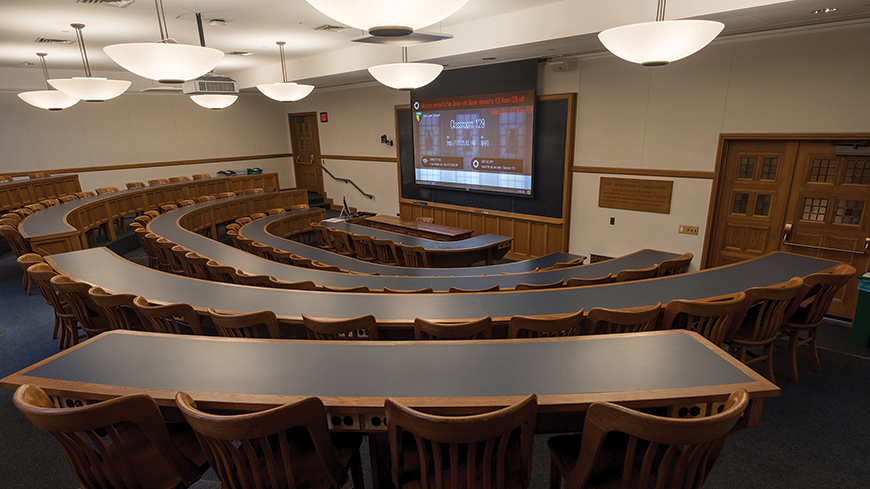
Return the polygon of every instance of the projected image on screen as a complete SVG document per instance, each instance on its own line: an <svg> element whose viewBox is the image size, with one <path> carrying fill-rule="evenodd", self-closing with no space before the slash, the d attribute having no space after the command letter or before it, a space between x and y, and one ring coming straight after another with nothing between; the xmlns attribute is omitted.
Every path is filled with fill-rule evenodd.
<svg viewBox="0 0 870 489"><path fill-rule="evenodd" d="M414 132L415 178L417 185L436 186L477 191L506 193L532 197L532 150L534 119L534 91L519 92L417 100L412 101L412 109Z"/></svg>

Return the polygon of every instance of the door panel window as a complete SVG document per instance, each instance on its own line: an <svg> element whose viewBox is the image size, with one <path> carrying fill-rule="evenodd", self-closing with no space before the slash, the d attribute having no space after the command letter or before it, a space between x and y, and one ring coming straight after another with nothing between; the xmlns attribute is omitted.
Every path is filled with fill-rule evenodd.
<svg viewBox="0 0 870 489"><path fill-rule="evenodd" d="M738 178L743 179L752 179L754 172L756 157L742 157L740 163L738 174Z"/></svg>
<svg viewBox="0 0 870 489"><path fill-rule="evenodd" d="M812 162L811 170L809 178L809 182L828 183L834 183L834 179L836 174L838 159L814 159Z"/></svg>
<svg viewBox="0 0 870 489"><path fill-rule="evenodd" d="M772 195L757 195L754 216L762 216L766 217L769 216L772 199Z"/></svg>
<svg viewBox="0 0 870 489"><path fill-rule="evenodd" d="M768 157L763 158L762 167L760 176L760 180L776 180L776 175L778 163L778 158Z"/></svg>
<svg viewBox="0 0 870 489"><path fill-rule="evenodd" d="M802 220L809 221L815 221L824 222L826 216L829 200L821 198L805 198L804 207L802 215Z"/></svg>
<svg viewBox="0 0 870 489"><path fill-rule="evenodd" d="M860 225L864 206L864 202L858 201L840 200L834 222L839 224Z"/></svg>
<svg viewBox="0 0 870 489"><path fill-rule="evenodd" d="M843 183L847 184L870 185L870 160L848 160Z"/></svg>
<svg viewBox="0 0 870 489"><path fill-rule="evenodd" d="M750 193L741 193L739 192L735 194L735 195L732 213L736 214L745 214L748 207Z"/></svg>

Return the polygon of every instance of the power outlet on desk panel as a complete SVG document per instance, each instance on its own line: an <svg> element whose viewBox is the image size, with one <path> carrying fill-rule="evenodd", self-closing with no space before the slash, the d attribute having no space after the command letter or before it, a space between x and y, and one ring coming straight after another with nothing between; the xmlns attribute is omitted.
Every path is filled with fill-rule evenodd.
<svg viewBox="0 0 870 489"><path fill-rule="evenodd" d="M682 234L692 235L697 236L699 233L699 227L697 226L680 225L679 228L679 233Z"/></svg>
<svg viewBox="0 0 870 489"><path fill-rule="evenodd" d="M360 430L359 417L357 414L326 413L327 421L329 430Z"/></svg>
<svg viewBox="0 0 870 489"><path fill-rule="evenodd" d="M387 427L386 418L384 414L365 414L365 427L367 431L386 431Z"/></svg>
<svg viewBox="0 0 870 489"><path fill-rule="evenodd" d="M678 418L696 418L705 417L707 414L707 403L701 403L699 404L694 404L675 406L672 408L671 417Z"/></svg>
<svg viewBox="0 0 870 489"><path fill-rule="evenodd" d="M67 408L80 407L91 404L91 401L84 399L67 397L63 396L51 396L56 406L60 408Z"/></svg>
<svg viewBox="0 0 870 489"><path fill-rule="evenodd" d="M722 401L720 402L715 402L711 403L711 406L710 415L713 415L721 413L724 410L726 402Z"/></svg>

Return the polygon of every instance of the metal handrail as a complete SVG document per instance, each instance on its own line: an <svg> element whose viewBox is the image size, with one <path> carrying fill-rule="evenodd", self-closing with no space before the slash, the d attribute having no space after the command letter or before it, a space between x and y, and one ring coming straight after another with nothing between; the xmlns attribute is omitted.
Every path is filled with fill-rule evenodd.
<svg viewBox="0 0 870 489"><path fill-rule="evenodd" d="M352 180L344 178L337 177L332 174L321 162L318 166L324 170L331 177L335 180L340 182L349 183L355 188L363 195L370 199L374 200L374 195L366 193L356 184Z"/></svg>

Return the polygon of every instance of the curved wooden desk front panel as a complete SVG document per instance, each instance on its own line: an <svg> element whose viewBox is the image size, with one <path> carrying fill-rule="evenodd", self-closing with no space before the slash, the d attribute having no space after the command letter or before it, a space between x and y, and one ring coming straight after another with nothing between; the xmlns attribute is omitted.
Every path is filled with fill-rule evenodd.
<svg viewBox="0 0 870 489"><path fill-rule="evenodd" d="M253 287L198 280L161 272L124 260L104 247L51 256L46 260L60 272L112 291L140 295L151 301L188 303L203 313L209 307L228 311L245 312L272 310L286 322L299 324L303 313L313 317L334 318L351 318L366 314L373 314L381 325L411 325L416 317L431 319L471 319L489 316L502 323L515 315L533 315L565 314L597 307L614 308L637 307L678 299L699 299L731 295L752 287L767 286L826 270L837 263L831 261L779 252L746 262L685 274L646 280L587 287L489 293L427 294L402 295L299 291ZM337 276L359 277L369 280L397 280L404 284L405 278L333 274ZM254 270L250 273L269 273Z"/></svg>
<svg viewBox="0 0 870 489"><path fill-rule="evenodd" d="M423 273L405 276L363 276L309 269L286 265L265 259L213 240L186 229L180 225L188 215L209 207L215 202L206 202L164 213L148 223L148 229L158 235L219 262L251 274L270 275L282 280L291 281L312 280L315 284L339 287L355 287L363 285L376 290L386 287L396 290L415 290L430 287L439 291L447 291L451 286L467 289L482 289L497 285L503 288L512 289L519 283L529 283L544 284L575 277L592 278L613 274L625 269L643 268L677 256L673 254L651 250L645 250L622 258L585 266L564 269L502 275L450 276L437 275L433 269L421 269ZM325 263L364 273L371 273L371 268L357 267L358 261L313 247L282 240L273 237L263 242ZM280 214L282 219L291 219L300 214L307 215L312 210L302 210ZM226 199L228 203L245 201L249 196ZM256 221L275 220L273 216ZM492 267L479 267L471 270L488 269Z"/></svg>
<svg viewBox="0 0 870 489"><path fill-rule="evenodd" d="M81 191L78 175L74 174L66 174L54 176L37 178L0 183L0 214L5 213L9 210L36 203L42 200L54 198L64 195L73 194Z"/></svg>
<svg viewBox="0 0 870 489"><path fill-rule="evenodd" d="M248 188L263 188L269 190L278 190L278 176L274 174L267 174L224 177L165 184L134 189L128 189L78 200L48 208L24 219L19 226L20 231L35 252L45 255L88 248L85 232L126 215L182 200L229 191L242 191ZM110 240L116 239L115 232L112 226L107 226L107 233Z"/></svg>

